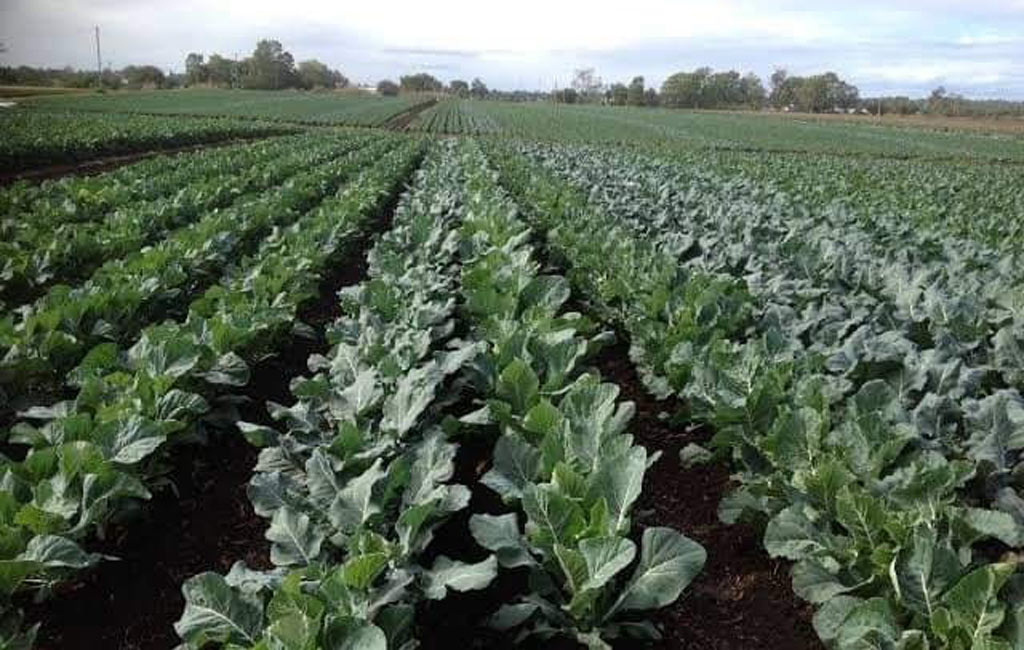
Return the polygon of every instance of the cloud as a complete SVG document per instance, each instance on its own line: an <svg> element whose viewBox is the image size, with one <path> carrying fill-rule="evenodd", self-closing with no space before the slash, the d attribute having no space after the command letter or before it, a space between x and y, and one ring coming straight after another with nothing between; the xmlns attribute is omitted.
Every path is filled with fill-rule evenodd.
<svg viewBox="0 0 1024 650"><path fill-rule="evenodd" d="M894 89L923 95L936 81L982 94L1024 98L1024 0L903 0L897 5L887 0L867 0L838 4L793 0L766 3L756 0L632 0L627 3L595 3L588 0L520 0L515 3L484 3L477 0L391 1L387 3L316 0L283 3L266 0L145 0L4 0L0 5L0 38L9 46L5 64L94 66L92 26L101 25L104 55L114 66L147 62L180 70L188 51L245 56L259 38L276 37L299 59L315 57L340 68L354 80L368 81L418 70L440 70L453 77L481 76L494 87L547 87L568 81L574 67L595 66L606 80L623 80L642 73L654 84L675 71L705 65L768 74L778 65L800 74L834 70L859 85L866 94Z"/></svg>

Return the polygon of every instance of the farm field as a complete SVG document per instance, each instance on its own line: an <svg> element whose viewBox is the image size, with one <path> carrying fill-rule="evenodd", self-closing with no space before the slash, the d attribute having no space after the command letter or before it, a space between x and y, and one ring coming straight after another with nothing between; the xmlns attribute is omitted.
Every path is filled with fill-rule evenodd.
<svg viewBox="0 0 1024 650"><path fill-rule="evenodd" d="M434 103L298 93L191 91L40 99L0 116L17 146L5 160L19 171L166 146L209 145L79 174L8 183L0 194L0 648L492 648L884 650L1011 650L1024 644L1024 499L1024 206L1019 189L1023 142L1018 137L739 115L444 100ZM358 115L384 128L345 128Z"/></svg>
<svg viewBox="0 0 1024 650"><path fill-rule="evenodd" d="M327 93L189 89L178 91L143 91L79 97L58 96L38 97L26 102L27 107L47 111L61 111L65 110L115 113L216 116L317 124L360 126L377 126L423 102L423 97L376 97L358 93Z"/></svg>

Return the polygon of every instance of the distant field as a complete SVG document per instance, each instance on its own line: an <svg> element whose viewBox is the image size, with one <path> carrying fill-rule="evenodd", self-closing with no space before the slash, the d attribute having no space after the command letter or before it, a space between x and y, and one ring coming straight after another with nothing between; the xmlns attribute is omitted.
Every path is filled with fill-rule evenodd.
<svg viewBox="0 0 1024 650"><path fill-rule="evenodd" d="M610 649L1019 650L1024 626L1024 481L1024 136L899 121L375 96L369 94L190 90L32 97L0 112L0 523L0 648L115 648L449 648L469 640L521 639L524 647ZM625 638L661 631L658 646Z"/></svg>
<svg viewBox="0 0 1024 650"><path fill-rule="evenodd" d="M847 123L897 127L909 127L942 131L958 131L992 133L1024 134L1024 117L1001 116L997 117L956 117L937 115L885 115L881 116L867 115L824 114L814 115L803 113L773 113L766 116L782 119L828 123Z"/></svg>
<svg viewBox="0 0 1024 650"><path fill-rule="evenodd" d="M10 86L0 85L0 98L14 98L36 96L71 95L78 95L92 91L90 89L68 88L62 88L35 86Z"/></svg>
<svg viewBox="0 0 1024 650"><path fill-rule="evenodd" d="M568 141L643 144L675 144L701 148L794 151L903 158L919 157L940 158L958 158L1024 161L1024 139L1012 134L928 130L911 126L883 126L865 121L859 124L804 116L809 119L789 119L753 113L722 113L622 107L552 105L545 103L517 104L497 102L476 102L473 106L475 112L498 123L503 132L527 138Z"/></svg>
<svg viewBox="0 0 1024 650"><path fill-rule="evenodd" d="M71 97L38 97L25 104L29 108L129 113L176 114L240 117L319 124L333 124L363 126L374 126L382 124L422 102L419 97L380 97L359 93L334 93L326 92L218 90L212 89L190 89L171 91L132 91Z"/></svg>

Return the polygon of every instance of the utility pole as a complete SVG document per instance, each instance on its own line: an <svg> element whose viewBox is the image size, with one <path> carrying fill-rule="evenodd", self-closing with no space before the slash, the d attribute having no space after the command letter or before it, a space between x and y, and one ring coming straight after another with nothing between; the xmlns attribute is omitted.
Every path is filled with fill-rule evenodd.
<svg viewBox="0 0 1024 650"><path fill-rule="evenodd" d="M96 46L97 68L97 81L98 87L102 88L102 69L100 43L100 31L98 26L95 26L95 40Z"/></svg>

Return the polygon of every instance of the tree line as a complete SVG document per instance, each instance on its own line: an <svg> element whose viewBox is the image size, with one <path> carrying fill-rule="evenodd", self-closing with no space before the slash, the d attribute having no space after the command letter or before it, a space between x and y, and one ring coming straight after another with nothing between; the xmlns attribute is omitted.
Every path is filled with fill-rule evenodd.
<svg viewBox="0 0 1024 650"><path fill-rule="evenodd" d="M421 93L425 92L450 94L462 98L472 98L482 99L487 98L491 92L481 79L475 77L470 83L459 79L451 80L446 86L442 81L426 72L401 76L398 83L391 80L381 80L377 85L378 94L386 96L393 96L403 92Z"/></svg>
<svg viewBox="0 0 1024 650"><path fill-rule="evenodd" d="M315 59L304 60L296 63L291 53L284 49L280 41L269 39L259 40L251 55L241 60L229 59L218 54L211 54L208 59L201 53L188 53L185 62L185 83L190 86L205 85L218 87L272 90L288 89L345 88L350 82L342 73Z"/></svg>
<svg viewBox="0 0 1024 650"><path fill-rule="evenodd" d="M812 112L857 108L859 95L856 87L842 80L833 72L807 77L790 76L785 70L778 70L771 76L772 90L766 89L760 78L754 73L742 74L736 70L716 71L709 67L702 67L692 71L683 71L670 75L658 89L647 87L643 76L636 76L628 83L613 83L606 86L592 69L576 70L571 86L552 92L552 98L558 103L600 103L623 106L662 106L674 108L709 109L743 108L756 109L771 107L779 109Z"/></svg>
<svg viewBox="0 0 1024 650"><path fill-rule="evenodd" d="M832 72L807 76L792 76L784 69L776 69L769 79L770 87L766 88L760 78L751 72L744 75L734 70L717 72L707 66L691 71L682 71L669 76L658 89L646 86L644 76L636 76L627 84L621 82L605 84L592 68L575 70L571 85L548 93L521 91L505 94L518 101L551 100L558 103L598 103L619 106L661 106L674 108L778 110L815 113L839 111L878 114L927 114L951 116L1024 116L1024 102L1003 100L985 100L969 99L940 87L934 90L928 98L914 99L905 96L862 98L858 88Z"/></svg>

